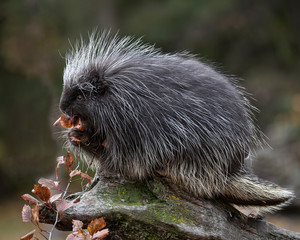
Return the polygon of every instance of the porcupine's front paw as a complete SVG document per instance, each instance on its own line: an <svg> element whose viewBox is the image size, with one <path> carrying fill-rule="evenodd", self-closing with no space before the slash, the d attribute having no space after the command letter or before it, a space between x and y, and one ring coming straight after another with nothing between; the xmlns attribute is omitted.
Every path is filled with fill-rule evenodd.
<svg viewBox="0 0 300 240"><path fill-rule="evenodd" d="M93 155L98 155L102 149L102 146L93 138L88 134L88 132L74 128L73 130L72 128L68 134L68 137L71 143L72 144L77 147L79 147L86 151L87 152Z"/></svg>
<svg viewBox="0 0 300 240"><path fill-rule="evenodd" d="M88 134L84 131L76 129L71 129L68 134L68 137L71 143L76 146L81 145L85 146L89 145L89 138Z"/></svg>

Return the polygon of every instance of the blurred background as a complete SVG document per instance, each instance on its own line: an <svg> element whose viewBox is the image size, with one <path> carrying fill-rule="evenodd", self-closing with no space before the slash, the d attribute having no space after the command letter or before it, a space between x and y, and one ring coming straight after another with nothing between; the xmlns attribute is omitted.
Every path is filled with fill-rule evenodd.
<svg viewBox="0 0 300 240"><path fill-rule="evenodd" d="M269 138L268 143L272 148L258 151L258 158L253 164L254 171L260 176L294 190L298 197L291 206L276 214L268 217L270 221L282 227L300 232L300 64L300 1L296 0L229 0L225 1L191 0L158 0L154 1L140 0L93 0L87 1L61 0L1 0L0 7L0 143L0 208L1 216L0 225L1 239L16 239L33 229L33 225L21 222L21 211L24 201L19 197L24 193L30 193L34 183L41 177L46 177L55 174L55 158L63 153L62 143L59 139L58 130L53 128L52 124L59 114L58 105L60 94L62 90L62 77L64 66L63 56L81 34L85 39L95 28L118 30L121 36L126 35L143 36L143 41L155 44L165 52L172 52L186 50L211 63L226 74L241 77L241 83L253 97L251 103L261 110L256 115L258 125Z"/></svg>

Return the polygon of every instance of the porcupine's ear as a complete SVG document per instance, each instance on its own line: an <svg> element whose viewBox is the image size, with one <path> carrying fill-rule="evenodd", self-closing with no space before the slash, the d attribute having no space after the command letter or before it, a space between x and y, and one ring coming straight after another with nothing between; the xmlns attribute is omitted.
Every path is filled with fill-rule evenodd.
<svg viewBox="0 0 300 240"><path fill-rule="evenodd" d="M253 206L255 210L259 214L270 212L280 209L286 205L294 198L294 194L290 191L282 188L275 184L259 178L252 174L247 174L243 175L238 175L229 180L225 192L217 198L241 206Z"/></svg>

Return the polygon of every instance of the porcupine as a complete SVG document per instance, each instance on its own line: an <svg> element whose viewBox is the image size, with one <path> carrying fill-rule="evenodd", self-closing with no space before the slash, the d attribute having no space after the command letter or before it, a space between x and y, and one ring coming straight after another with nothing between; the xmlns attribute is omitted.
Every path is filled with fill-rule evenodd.
<svg viewBox="0 0 300 240"><path fill-rule="evenodd" d="M260 132L255 126L252 119L253 108L250 104L243 89L237 85L235 80L225 76L207 64L202 62L192 55L186 53L164 54L153 46L143 44L140 39L136 40L130 37L120 38L107 32L95 33L91 35L88 43L77 44L66 56L66 66L64 70L64 84L60 104L61 112L71 118L80 118L84 125L84 130L70 129L67 133L70 142L81 149L88 155L95 158L103 170L120 177L141 180L153 177L158 172L163 173L166 177L192 195L209 199L218 199L237 205L258 207L263 212L273 211L289 203L293 196L292 192L255 176L248 167L247 161L253 157L254 149L260 145Z"/></svg>

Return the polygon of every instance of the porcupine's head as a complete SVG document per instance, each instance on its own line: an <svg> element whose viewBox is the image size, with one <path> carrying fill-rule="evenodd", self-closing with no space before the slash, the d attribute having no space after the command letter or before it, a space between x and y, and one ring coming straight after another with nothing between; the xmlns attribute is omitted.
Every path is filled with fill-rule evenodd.
<svg viewBox="0 0 300 240"><path fill-rule="evenodd" d="M100 35L93 34L87 44L82 43L75 47L67 56L67 62L64 73L64 87L60 103L60 108L63 113L73 119L80 118L84 125L84 132L72 129L67 133L71 142L90 155L95 155L103 167L124 175L140 178L150 175L156 170L175 168L183 175L187 172L198 177L203 177L204 183L210 177L208 173L223 177L224 173L238 169L248 154L252 140L256 140L255 129L250 118L247 108L249 104L240 91L223 76L204 64L185 54L162 54L150 46L141 44L139 40L135 41L127 37L121 39L108 33L104 33ZM71 137L75 137L80 142L74 142Z"/></svg>

